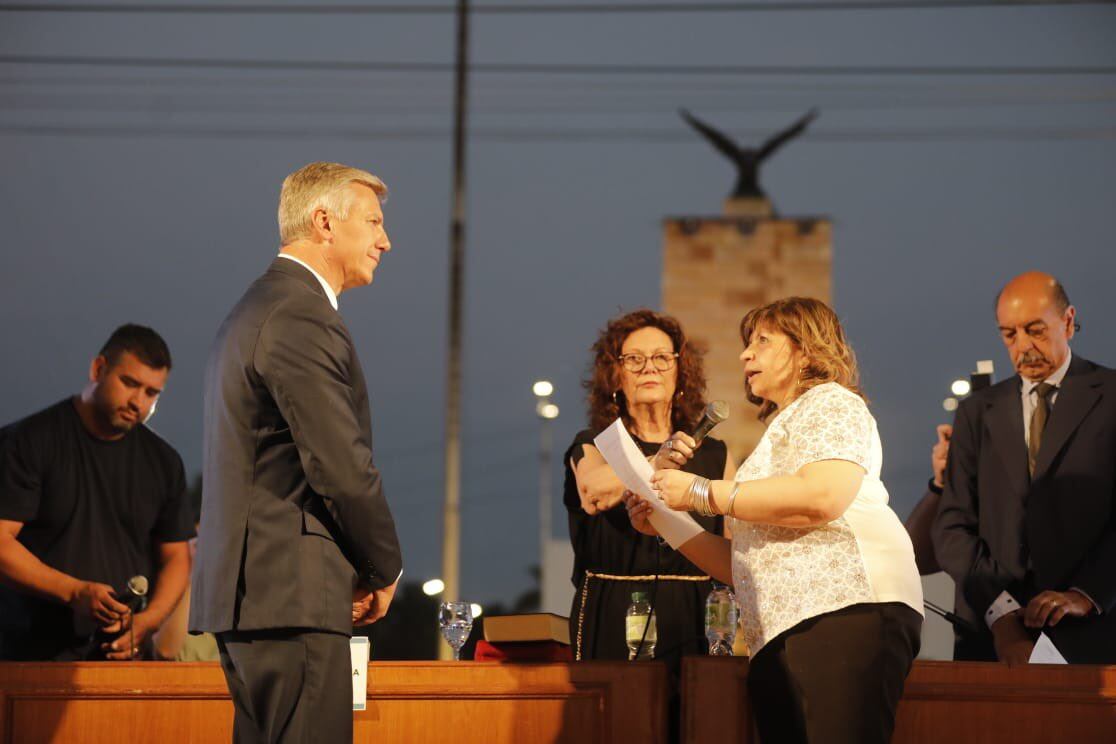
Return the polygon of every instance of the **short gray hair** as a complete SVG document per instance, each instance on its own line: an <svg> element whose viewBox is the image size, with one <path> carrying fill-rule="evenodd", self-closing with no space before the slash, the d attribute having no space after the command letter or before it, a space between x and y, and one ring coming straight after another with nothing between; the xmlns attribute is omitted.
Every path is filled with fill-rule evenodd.
<svg viewBox="0 0 1116 744"><path fill-rule="evenodd" d="M388 189L381 179L367 171L337 163L325 162L313 162L288 175L282 183L278 209L278 220L281 245L286 245L311 235L313 212L320 207L342 220L348 218L352 198L345 188L349 183L362 184L372 189L382 202L386 201Z"/></svg>

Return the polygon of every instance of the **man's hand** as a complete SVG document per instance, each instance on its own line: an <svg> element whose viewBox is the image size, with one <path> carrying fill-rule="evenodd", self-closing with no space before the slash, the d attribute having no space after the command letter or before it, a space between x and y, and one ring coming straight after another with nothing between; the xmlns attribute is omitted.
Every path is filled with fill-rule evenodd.
<svg viewBox="0 0 1116 744"><path fill-rule="evenodd" d="M998 619L991 627L997 659L1011 666L1023 665L1027 664L1034 647L1034 642L1021 621L1020 613L1016 611L1005 615Z"/></svg>
<svg viewBox="0 0 1116 744"><path fill-rule="evenodd" d="M132 615L129 611L120 621L103 629L106 633L119 635L110 642L102 644L101 649L105 654L105 658L111 660L127 660L137 658L145 640L157 629L157 625L148 613L142 612Z"/></svg>
<svg viewBox="0 0 1116 744"><path fill-rule="evenodd" d="M354 592L352 612L353 627L358 627L372 624L385 616L392 601L398 585L398 579L392 584L379 590L371 591L359 586Z"/></svg>
<svg viewBox="0 0 1116 744"><path fill-rule="evenodd" d="M71 596L67 604L78 615L90 617L98 623L103 629L120 622L129 612L128 607L117 601L113 595L113 589L110 585L94 582L80 582Z"/></svg>
<svg viewBox="0 0 1116 744"><path fill-rule="evenodd" d="M1095 608L1091 601L1078 591L1070 590L1066 592L1043 591L1032 599L1025 608L1023 621L1025 626L1029 628L1041 628L1048 625L1055 626L1064 616L1084 617L1094 612Z"/></svg>
<svg viewBox="0 0 1116 744"><path fill-rule="evenodd" d="M946 466L949 447L949 442L952 435L952 426L947 424L937 425L938 440L933 447L931 458L934 485L938 488L944 487L944 473Z"/></svg>

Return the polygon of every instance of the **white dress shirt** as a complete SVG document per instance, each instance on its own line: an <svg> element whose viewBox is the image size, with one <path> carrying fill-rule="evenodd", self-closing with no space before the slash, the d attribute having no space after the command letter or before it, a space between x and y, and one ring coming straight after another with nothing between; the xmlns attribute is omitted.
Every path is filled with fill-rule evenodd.
<svg viewBox="0 0 1116 744"><path fill-rule="evenodd" d="M1023 379L1021 387L1022 411L1024 427L1025 442L1030 443L1030 425L1037 403L1037 394L1033 393L1038 384L1044 382L1055 387L1048 397L1050 409L1052 408L1058 396L1060 387L1070 365L1073 352L1069 352L1064 362L1057 370L1044 380L1038 381Z"/></svg>
<svg viewBox="0 0 1116 744"><path fill-rule="evenodd" d="M339 309L337 296L330 284L317 272L305 262L289 254L284 253L280 253L279 257L292 261L300 265L309 271L317 280L321 285L325 293L328 300L335 311Z"/></svg>

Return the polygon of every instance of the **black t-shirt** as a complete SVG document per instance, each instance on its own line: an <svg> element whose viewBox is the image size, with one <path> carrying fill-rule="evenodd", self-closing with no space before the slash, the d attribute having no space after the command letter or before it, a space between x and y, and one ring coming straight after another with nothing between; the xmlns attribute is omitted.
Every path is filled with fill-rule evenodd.
<svg viewBox="0 0 1116 744"><path fill-rule="evenodd" d="M102 582L120 590L131 576L144 575L153 583L158 569L157 548L160 543L185 541L194 536L193 518L186 494L184 468L177 451L142 424L117 441L98 440L86 430L71 398L66 399L8 427L0 439L0 518L24 523L17 539L45 564L80 580ZM25 644L63 634L69 625L75 639L88 635L94 628L74 621L71 611L62 605L0 587L0 657L31 653ZM26 635L14 652L12 643Z"/></svg>
<svg viewBox="0 0 1116 744"><path fill-rule="evenodd" d="M639 533L631 526L626 510L622 505L591 517L582 508L571 463L578 464L584 455L584 445L594 446L594 433L587 429L579 432L564 455L565 473L564 502L568 512L571 540L575 554L573 584L580 588L585 570L615 574L632 575L659 573L685 575L705 575L680 553L656 538ZM723 479L728 449L723 441L708 436L681 470L715 480ZM723 532L723 516L705 517L691 512L690 516L708 531L718 534ZM646 442L633 435L633 440L645 456L655 455L662 443Z"/></svg>

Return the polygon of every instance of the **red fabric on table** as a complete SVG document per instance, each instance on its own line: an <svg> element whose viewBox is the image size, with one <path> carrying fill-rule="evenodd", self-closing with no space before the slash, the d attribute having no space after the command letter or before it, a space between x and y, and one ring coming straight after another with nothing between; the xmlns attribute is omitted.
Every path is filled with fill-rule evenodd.
<svg viewBox="0 0 1116 744"><path fill-rule="evenodd" d="M540 662L573 662L572 647L552 641L524 642L510 642L490 643L484 640L478 640L476 646L473 660L482 661Z"/></svg>

